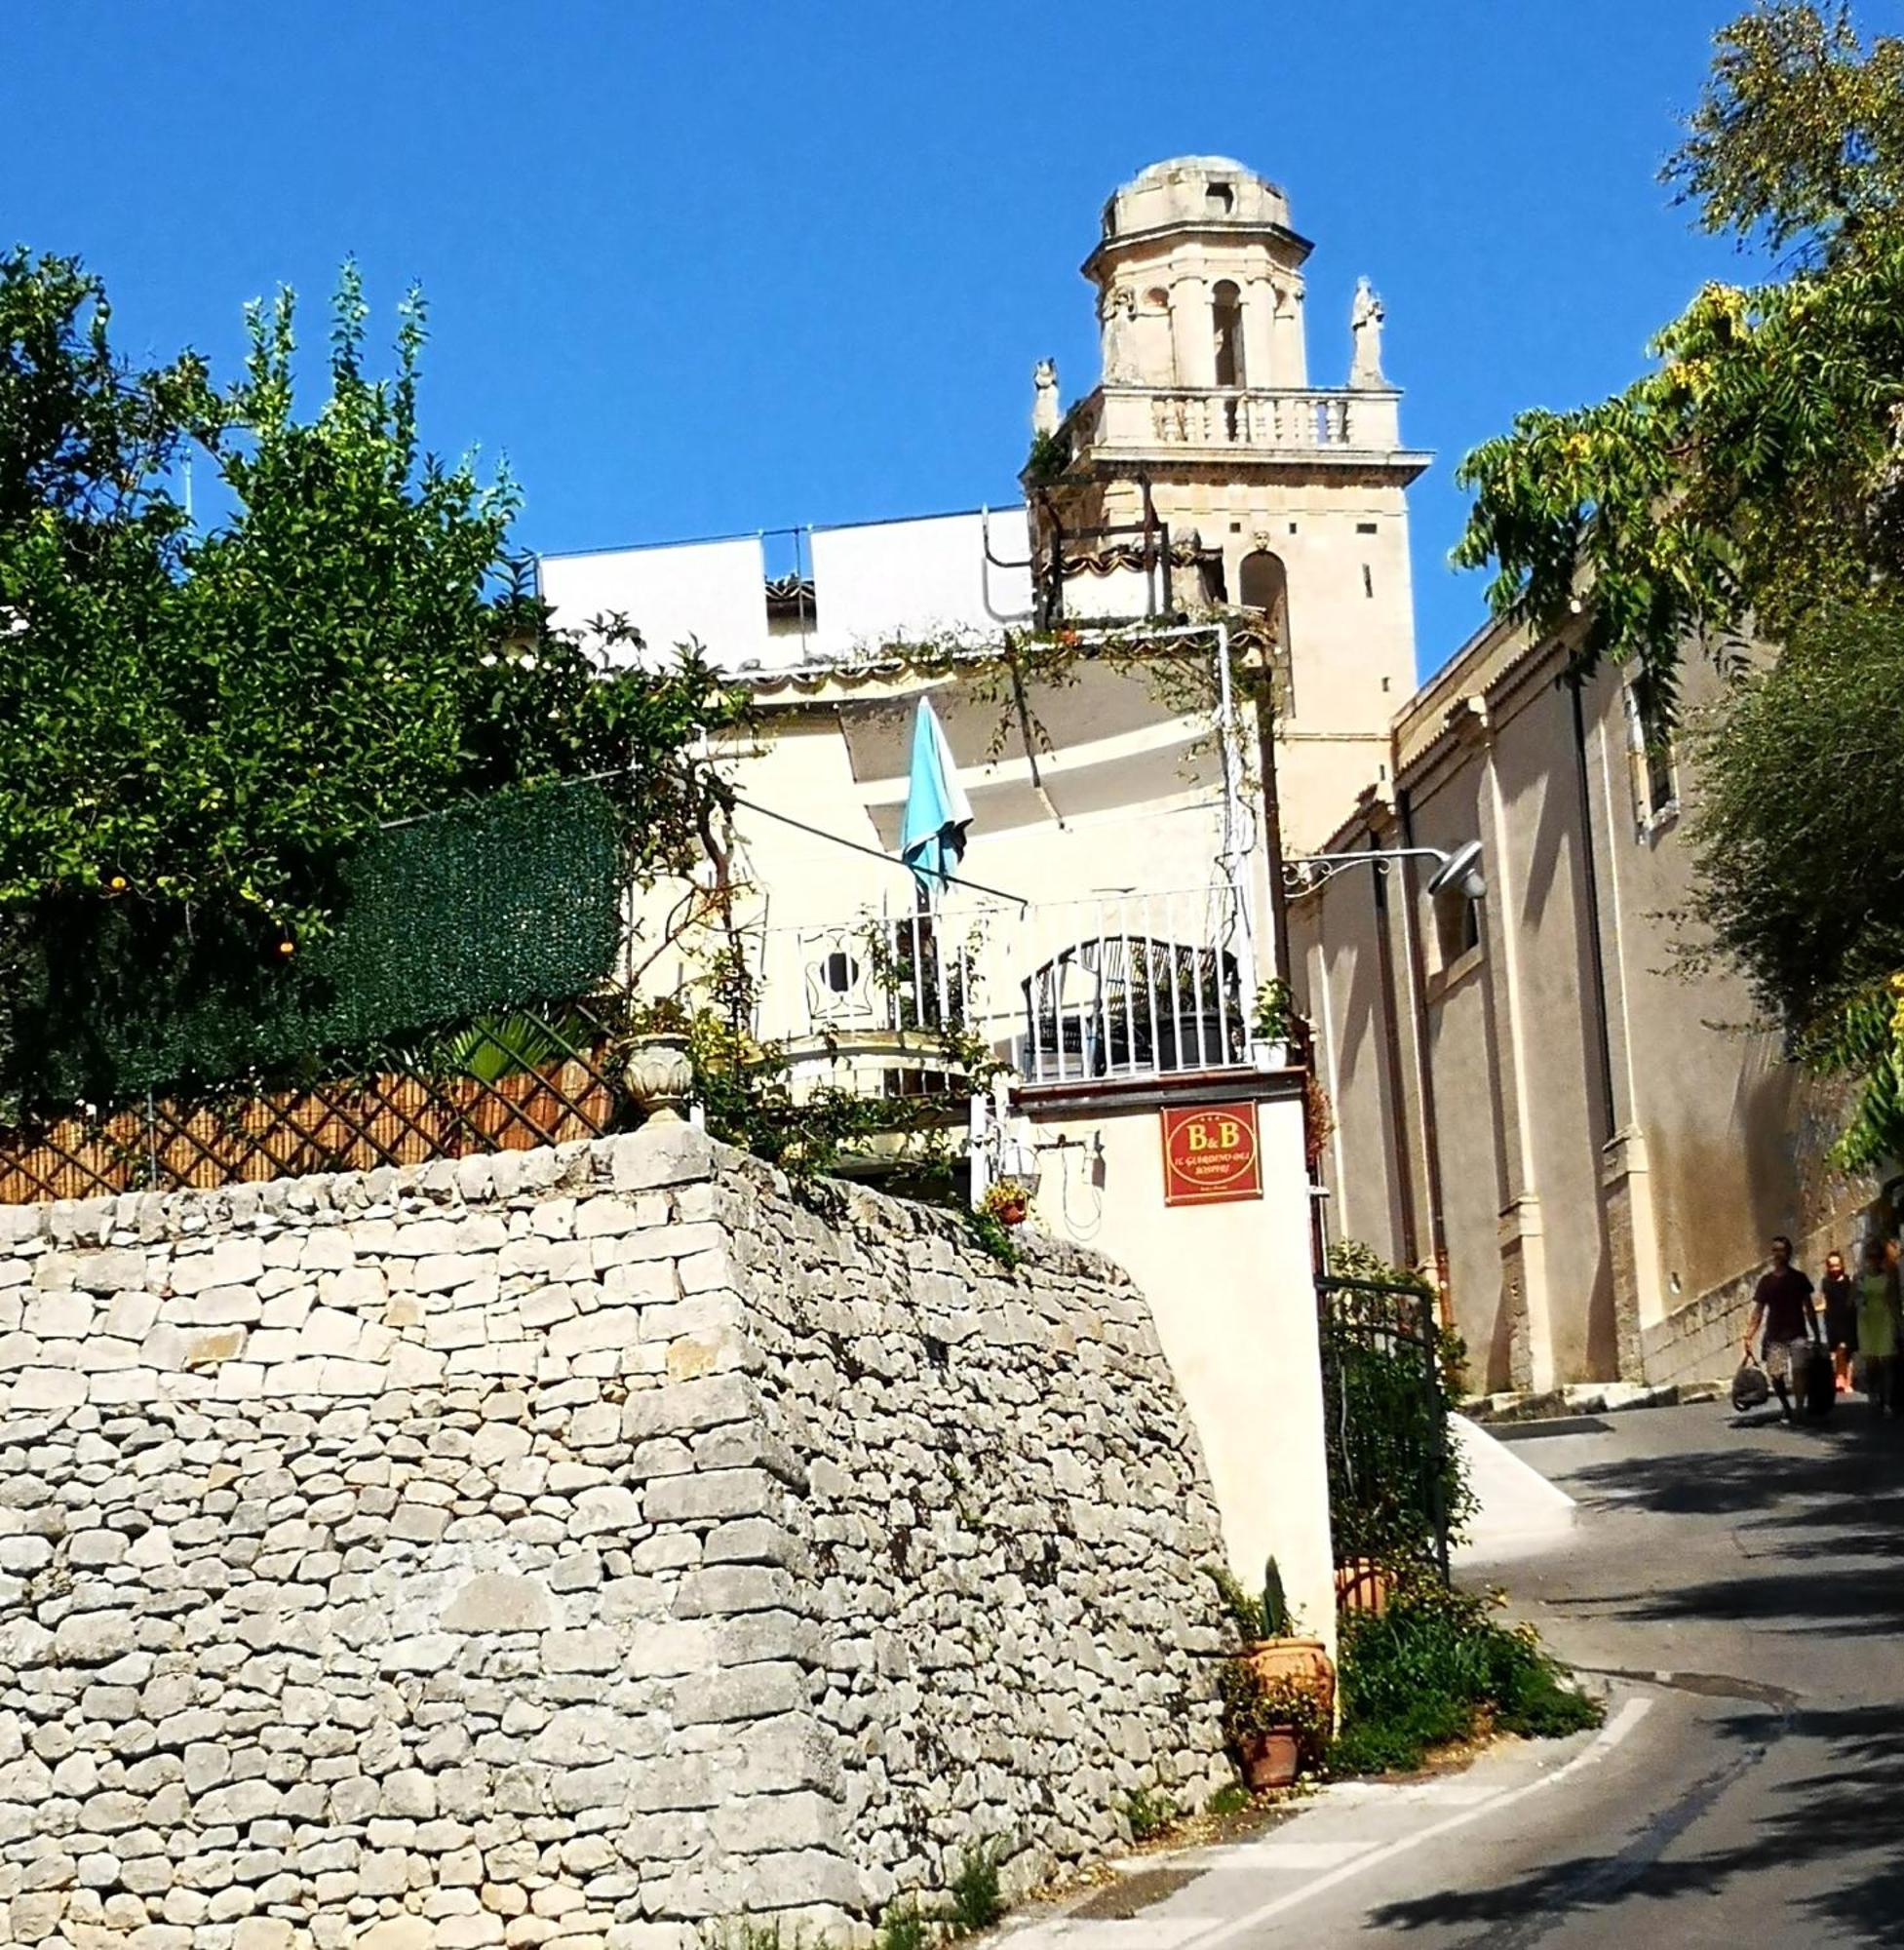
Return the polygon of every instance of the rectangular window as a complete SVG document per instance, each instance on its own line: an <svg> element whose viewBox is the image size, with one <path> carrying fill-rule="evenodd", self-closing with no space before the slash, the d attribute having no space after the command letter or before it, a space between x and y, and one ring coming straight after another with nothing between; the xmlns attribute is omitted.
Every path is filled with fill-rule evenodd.
<svg viewBox="0 0 1904 1950"><path fill-rule="evenodd" d="M1678 814L1677 755L1672 731L1645 700L1642 689L1629 684L1625 692L1629 738L1629 752L1636 823L1641 836L1648 836Z"/></svg>

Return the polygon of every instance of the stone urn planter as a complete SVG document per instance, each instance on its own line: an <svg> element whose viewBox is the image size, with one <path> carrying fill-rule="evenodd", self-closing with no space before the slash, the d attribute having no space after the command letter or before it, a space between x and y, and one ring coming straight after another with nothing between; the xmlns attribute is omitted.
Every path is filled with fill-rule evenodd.
<svg viewBox="0 0 1904 1950"><path fill-rule="evenodd" d="M677 1121L683 1120L692 1091L693 1077L687 1035L673 1032L657 1032L637 1039L624 1068L624 1081L630 1098L642 1114L645 1121Z"/></svg>

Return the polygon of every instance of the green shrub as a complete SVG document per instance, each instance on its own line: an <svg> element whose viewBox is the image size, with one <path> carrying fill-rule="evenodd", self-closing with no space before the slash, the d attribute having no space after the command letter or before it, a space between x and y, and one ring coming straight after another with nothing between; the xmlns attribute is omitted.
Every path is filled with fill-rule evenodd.
<svg viewBox="0 0 1904 1950"><path fill-rule="evenodd" d="M1163 1793L1139 1788L1126 1797L1122 1810L1136 1843L1146 1842L1164 1831L1179 1818L1180 1811L1174 1799Z"/></svg>
<svg viewBox="0 0 1904 1950"><path fill-rule="evenodd" d="M1407 1582L1381 1614L1349 1615L1342 1620L1340 1667L1342 1728L1330 1753L1330 1770L1339 1774L1409 1771L1419 1767L1433 1748L1471 1736L1485 1719L1501 1731L1536 1737L1556 1737L1599 1724L1600 1706L1573 1689L1531 1628L1507 1628L1489 1618L1486 1601L1423 1579Z"/></svg>
<svg viewBox="0 0 1904 1950"><path fill-rule="evenodd" d="M914 1901L903 1908L893 1907L884 1912L881 1918L878 1950L926 1950L929 1940L927 1926Z"/></svg>
<svg viewBox="0 0 1904 1950"><path fill-rule="evenodd" d="M983 1841L965 1847L958 1871L949 1888L952 1903L951 1921L954 1936L983 1929L998 1921L1003 1912L999 1869L1002 1845L995 1841Z"/></svg>
<svg viewBox="0 0 1904 1950"><path fill-rule="evenodd" d="M1232 1781L1218 1789L1205 1805L1203 1813L1211 1816L1222 1817L1237 1813L1251 1805L1252 1797L1248 1789L1239 1781Z"/></svg>

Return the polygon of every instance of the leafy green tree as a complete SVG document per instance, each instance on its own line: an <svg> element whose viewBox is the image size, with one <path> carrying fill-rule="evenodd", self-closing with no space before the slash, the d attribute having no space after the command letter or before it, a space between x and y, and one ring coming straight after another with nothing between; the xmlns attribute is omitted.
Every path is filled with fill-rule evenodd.
<svg viewBox="0 0 1904 1950"><path fill-rule="evenodd" d="M1904 1152L1904 1091L1900 1091L1896 972L1904 968L1904 615L1869 608L1844 611L1806 626L1787 643L1778 659L1741 678L1718 708L1695 723L1694 756L1703 788L1692 836L1698 874L1691 910L1705 932L1701 955L1721 954L1745 972L1759 1005L1784 1028L1795 1049L1825 1071L1848 1071L1863 1078L1862 1100L1839 1150L1846 1163L1862 1167Z"/></svg>
<svg viewBox="0 0 1904 1950"><path fill-rule="evenodd" d="M1861 1104L1839 1148L1848 1166L1904 1153L1904 823L1896 815L1904 663L1904 39L1861 40L1848 10L1768 0L1722 30L1708 87L1664 173L1708 230L1779 254L1781 274L1754 288L1710 284L1656 338L1657 367L1614 398L1569 412L1532 411L1465 459L1459 477L1476 498L1456 562L1495 567L1492 604L1573 647L1577 668L1629 659L1649 722L1668 723L1677 709L1682 658L1703 646L1731 681L1694 738L1700 788L1690 962L1719 955L1737 964L1795 1052L1860 1080ZM1737 651L1750 636L1781 646L1777 664L1755 670Z"/></svg>
<svg viewBox="0 0 1904 1950"><path fill-rule="evenodd" d="M1689 643L1722 647L1751 628L1781 640L1805 619L1846 602L1895 603L1904 562L1904 514L1898 503L1900 411L1904 411L1904 227L1895 218L1904 171L1904 42L1885 38L1864 49L1846 15L1781 0L1752 11L1721 33L1715 73L1666 176L1697 206L1705 228L1794 250L1791 275L1751 289L1712 284L1654 341L1659 366L1613 399L1570 411L1532 410L1465 459L1457 477L1476 496L1456 563L1495 566L1494 606L1576 644L1580 664L1640 658L1637 682L1664 722L1676 707L1680 659Z"/></svg>
<svg viewBox="0 0 1904 1950"><path fill-rule="evenodd" d="M332 306L327 398L308 417L294 408L294 306L291 293L252 310L246 370L221 391L192 354L157 370L135 370L112 351L105 291L76 260L15 252L0 260L0 1065L10 1008L108 933L139 945L130 983L185 955L289 967L299 944L330 924L340 856L368 831L485 793L612 771L652 867L684 859L719 787L685 756L701 728L725 720L731 706L694 653L664 671L603 671L596 654L556 629L511 566L507 532L519 499L506 476L484 485L468 462L446 466L420 449L416 407L425 314L414 292L402 306L392 376L367 373L364 293L347 265ZM181 459L195 451L217 472L231 512L207 533L193 530L173 488ZM608 636L639 647L636 633L611 621Z"/></svg>

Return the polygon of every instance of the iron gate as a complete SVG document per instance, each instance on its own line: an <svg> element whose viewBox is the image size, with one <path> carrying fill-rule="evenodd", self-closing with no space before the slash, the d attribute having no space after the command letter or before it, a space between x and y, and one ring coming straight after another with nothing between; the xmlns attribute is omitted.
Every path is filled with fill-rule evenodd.
<svg viewBox="0 0 1904 1950"><path fill-rule="evenodd" d="M1423 1282L1331 1276L1317 1280L1331 1512L1338 1562L1368 1560L1386 1567L1429 1558L1445 1582L1448 1579L1451 1513L1458 1494L1449 1441L1444 1345L1435 1296Z"/></svg>

